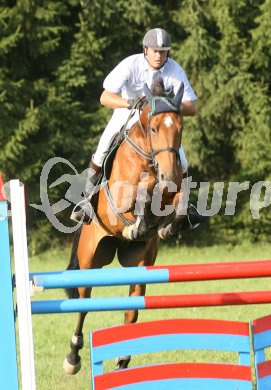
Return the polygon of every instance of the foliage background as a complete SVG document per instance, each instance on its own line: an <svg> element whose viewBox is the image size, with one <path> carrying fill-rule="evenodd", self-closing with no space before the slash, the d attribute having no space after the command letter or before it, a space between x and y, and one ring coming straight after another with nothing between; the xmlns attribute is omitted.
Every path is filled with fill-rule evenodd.
<svg viewBox="0 0 271 390"><path fill-rule="evenodd" d="M185 70L198 97L198 116L186 119L183 141L193 180L197 182L241 182L249 181L250 187L256 182L270 180L271 102L271 37L270 20L271 0L117 0L113 2L109 0L0 0L0 168L6 181L16 177L26 184L27 203L40 203L39 176L46 161L56 156L68 159L80 173L86 168L111 112L100 106L99 99L104 78L119 61L129 55L142 51L142 37L148 29L159 26L169 31L173 42L171 55ZM235 242L246 239L251 241L268 240L271 220L270 207L263 209L259 219L253 219L249 208L250 190L245 190L238 195L237 209L234 216L225 216L223 207L218 215L212 218L208 227L193 235L184 235L186 242ZM70 240L69 235L62 236L47 221L43 213L28 206L28 219L32 252L52 244L53 236L62 241ZM50 189L50 199L52 203L62 198L66 186L60 185ZM56 165L50 175L51 183L67 171L67 165ZM58 215L62 222L67 223L72 206ZM223 201L225 206L228 187L224 186ZM192 196L197 197L197 190Z"/></svg>

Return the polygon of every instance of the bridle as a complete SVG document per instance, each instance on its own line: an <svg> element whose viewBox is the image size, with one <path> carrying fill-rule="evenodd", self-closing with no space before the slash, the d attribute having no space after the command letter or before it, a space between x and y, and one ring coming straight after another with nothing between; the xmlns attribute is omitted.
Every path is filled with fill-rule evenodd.
<svg viewBox="0 0 271 390"><path fill-rule="evenodd" d="M150 160L149 166L154 168L157 174L156 177L156 182L158 181L159 173L159 165L155 157L160 153L165 151L177 154L176 155L177 161L180 163L179 151L175 148L171 147L167 147L161 148L154 150L152 143L151 130L150 121L152 117L160 113L173 112L180 113L179 108L183 94L183 85L182 83L175 97L171 100L170 98L150 95L150 92L146 84L144 87L144 89L147 99L151 104L151 108L148 114L148 119L146 129L144 127L141 121L140 116L138 122L140 126L142 132L145 137L149 139L150 148L150 152L146 152L141 148L133 141L129 135L129 130L124 130L124 137L124 141L128 143L139 155L148 160ZM108 183L104 187L107 199L112 209L117 217L127 226L132 225L134 222L126 219L116 208L113 201L109 188ZM134 113L137 105L142 100L146 97L141 97L134 105L129 116L125 125L124 124L124 129L126 128L126 125ZM158 102L159 109L156 105L157 101Z"/></svg>
<svg viewBox="0 0 271 390"><path fill-rule="evenodd" d="M149 166L154 168L157 174L159 171L159 165L155 157L162 152L171 152L176 154L176 158L180 163L179 150L172 147L164 147L154 150L152 143L151 130L150 121L153 116L157 115L154 110L156 100L162 100L167 105L169 109L164 112L174 112L176 113L181 112L165 97L160 97L156 96L152 98L151 108L148 114L147 129L145 130L142 123L140 117L138 122L141 128L142 132L149 140L150 148L150 153L146 152L142 149L130 138L129 134L129 130L125 131L124 136L126 142L141 156L146 159L150 160L151 162ZM148 131L146 135L146 130Z"/></svg>

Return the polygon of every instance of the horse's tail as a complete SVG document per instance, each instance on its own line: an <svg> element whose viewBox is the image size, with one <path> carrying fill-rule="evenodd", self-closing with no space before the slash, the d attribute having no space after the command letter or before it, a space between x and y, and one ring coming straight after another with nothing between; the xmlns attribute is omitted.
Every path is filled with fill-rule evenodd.
<svg viewBox="0 0 271 390"><path fill-rule="evenodd" d="M78 244L81 232L82 227L80 227L75 233L70 259L70 262L67 268L67 270L78 270L80 269L79 264L77 252ZM78 288L66 288L65 291L68 297L68 298L72 299L79 298L79 295Z"/></svg>

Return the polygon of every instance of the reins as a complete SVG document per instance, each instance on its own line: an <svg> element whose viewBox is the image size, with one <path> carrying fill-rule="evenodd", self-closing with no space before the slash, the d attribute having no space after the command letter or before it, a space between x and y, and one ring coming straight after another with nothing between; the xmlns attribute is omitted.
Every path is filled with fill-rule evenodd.
<svg viewBox="0 0 271 390"><path fill-rule="evenodd" d="M149 111L148 115L147 134L148 135L151 149L150 153L144 151L130 138L129 134L129 130L125 130L124 135L125 141L141 156L153 162L148 166L153 166L158 173L158 164L156 160L155 161L155 156L160 153L165 151L172 152L176 154L177 159L179 159L179 151L175 148L171 147L167 147L161 148L154 150L152 145L151 134L149 123L152 116L156 115L155 110L155 102L158 100L163 101L169 108L169 112L174 112L176 113L180 111L165 97L156 96L152 98L150 113ZM140 118L138 122L142 131L143 135L145 135L146 130L144 129ZM135 105L136 108L136 102Z"/></svg>

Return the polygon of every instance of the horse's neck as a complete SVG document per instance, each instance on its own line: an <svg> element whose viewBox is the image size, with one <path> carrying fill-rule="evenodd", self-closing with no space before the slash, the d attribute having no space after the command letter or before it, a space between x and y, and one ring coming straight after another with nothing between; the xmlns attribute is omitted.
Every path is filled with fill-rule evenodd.
<svg viewBox="0 0 271 390"><path fill-rule="evenodd" d="M147 131L139 121L134 124L129 133L129 136L136 145L142 150L146 153L150 153L151 148L150 147L149 137L148 136Z"/></svg>

